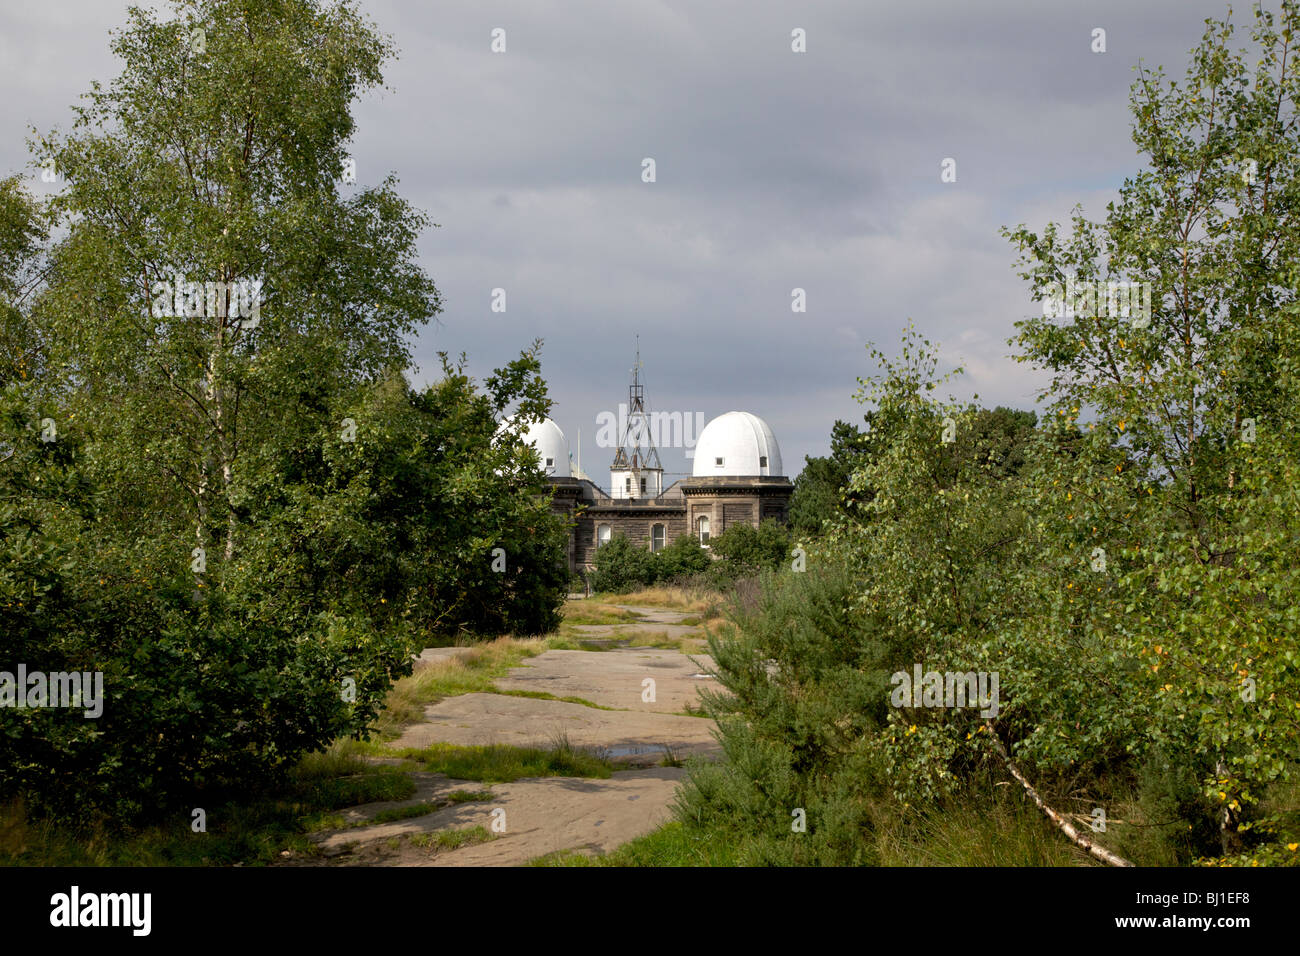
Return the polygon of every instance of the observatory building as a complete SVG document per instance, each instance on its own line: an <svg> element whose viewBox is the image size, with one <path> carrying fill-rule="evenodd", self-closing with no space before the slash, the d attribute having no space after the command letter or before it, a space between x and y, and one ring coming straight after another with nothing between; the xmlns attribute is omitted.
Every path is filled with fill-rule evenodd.
<svg viewBox="0 0 1300 956"><path fill-rule="evenodd" d="M650 551L659 551L681 535L694 535L706 548L711 538L738 522L756 526L766 519L785 521L793 485L784 470L780 449L772 429L759 417L746 411L731 411L711 420L699 435L694 451L692 475L663 487L664 474L648 420L638 357L628 395L627 418L622 440L610 464L610 492L596 486L572 461L565 435L550 418L531 427L524 438L537 450L540 465L553 487L552 508L569 519L568 563L572 572L591 568L597 548L619 534Z"/></svg>

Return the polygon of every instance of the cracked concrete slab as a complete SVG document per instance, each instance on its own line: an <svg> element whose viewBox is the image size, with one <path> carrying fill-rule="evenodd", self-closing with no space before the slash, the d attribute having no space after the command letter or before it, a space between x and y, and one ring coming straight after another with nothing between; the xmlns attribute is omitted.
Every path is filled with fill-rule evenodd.
<svg viewBox="0 0 1300 956"><path fill-rule="evenodd" d="M609 779L569 778L532 778L491 785L492 801L460 804L423 816L369 827L329 831L311 838L335 865L436 866L513 866L560 850L603 854L670 820L673 794L685 771L678 768L655 768L619 772ZM420 846L411 841L412 836L479 826L493 834L492 840L451 850ZM484 787L462 781L447 781L446 790ZM494 824L503 831L493 833Z"/></svg>
<svg viewBox="0 0 1300 956"><path fill-rule="evenodd" d="M644 762L635 758L651 750L657 755L665 745L677 756L718 753L719 748L712 735L713 722L706 719L652 711L623 711L601 710L574 703L492 694L475 693L448 698L425 709L425 721L411 726L391 745L396 748L423 748L437 742L468 746L501 745L548 748L563 734L573 746L613 751L610 759Z"/></svg>
<svg viewBox="0 0 1300 956"><path fill-rule="evenodd" d="M494 683L501 690L542 691L558 697L575 696L603 706L641 712L682 713L689 706L698 708L700 704L698 693L702 686L717 688L717 681L707 676L713 671L713 661L706 655L689 657L675 650L627 647L596 652L586 651L551 650L528 660ZM654 702L644 701L646 678L654 681Z"/></svg>

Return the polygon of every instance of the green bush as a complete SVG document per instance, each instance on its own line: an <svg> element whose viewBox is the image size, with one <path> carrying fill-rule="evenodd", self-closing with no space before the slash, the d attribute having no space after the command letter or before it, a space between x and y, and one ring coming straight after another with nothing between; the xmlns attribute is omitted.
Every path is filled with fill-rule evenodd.
<svg viewBox="0 0 1300 956"><path fill-rule="evenodd" d="M700 544L697 538L690 533L677 538L654 556L657 567L656 579L663 582L672 581L676 582L707 571L713 562L708 553Z"/></svg>
<svg viewBox="0 0 1300 956"><path fill-rule="evenodd" d="M293 760L342 736L366 732L393 681L411 670L410 654L437 634L531 632L553 629L568 577L563 564L564 529L539 493L544 487L512 444L495 442L495 408L462 377L452 374L423 394L410 393L399 379L364 391L349 409L358 426L357 441L344 445L324 418L315 440L286 429L280 444L266 444L240 463L238 545L230 561L222 560L219 535L211 535L205 573L192 572L193 520L113 477L112 450L71 423L49 443L30 425L43 417L12 385L0 398L0 439L14 451L0 470L0 671L102 672L105 697L101 716L88 720L79 708L0 709L0 792L22 797L34 815L130 819L187 806L197 790L233 785L252 790L273 783ZM483 505L452 516L469 480L480 485L492 475ZM144 535L140 524L171 519L171 529ZM506 552L505 570L493 571L493 545Z"/></svg>
<svg viewBox="0 0 1300 956"><path fill-rule="evenodd" d="M776 521L766 521L758 529L748 525L735 525L713 540L712 556L693 535L681 535L659 552L651 553L647 548L633 544L623 535L616 535L596 552L592 581L595 590L610 593L622 593L664 582L718 589L731 589L739 579L780 568L787 559L791 542L788 531Z"/></svg>
<svg viewBox="0 0 1300 956"><path fill-rule="evenodd" d="M593 589L606 593L625 593L654 584L657 579L657 570L655 558L648 549L635 545L621 533L613 536L609 542L599 547L593 561Z"/></svg>
<svg viewBox="0 0 1300 956"><path fill-rule="evenodd" d="M728 577L732 578L777 570L790 559L791 543L790 531L783 525L770 519L762 521L757 528L747 523L733 524L711 541L711 548L724 562L718 570Z"/></svg>

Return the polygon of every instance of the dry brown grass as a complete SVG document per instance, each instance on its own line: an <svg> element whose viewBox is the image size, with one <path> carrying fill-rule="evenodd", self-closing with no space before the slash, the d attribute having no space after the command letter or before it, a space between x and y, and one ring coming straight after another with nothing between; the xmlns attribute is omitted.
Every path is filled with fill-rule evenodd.
<svg viewBox="0 0 1300 956"><path fill-rule="evenodd" d="M702 632L702 637L713 636L727 636L734 631L734 626L725 617L717 616L702 622L699 626Z"/></svg>
<svg viewBox="0 0 1300 956"><path fill-rule="evenodd" d="M701 589L657 586L622 595L601 595L587 600L604 604L638 605L673 609L707 618L718 614L725 598L722 594Z"/></svg>

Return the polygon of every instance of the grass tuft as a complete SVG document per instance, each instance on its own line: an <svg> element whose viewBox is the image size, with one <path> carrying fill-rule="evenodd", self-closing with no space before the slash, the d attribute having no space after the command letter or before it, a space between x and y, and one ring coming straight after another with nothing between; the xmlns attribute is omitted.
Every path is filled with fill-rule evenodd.
<svg viewBox="0 0 1300 956"><path fill-rule="evenodd" d="M481 826L430 833L415 834L410 837L411 843L416 846L435 850L452 850L466 846L489 842L498 838Z"/></svg>

